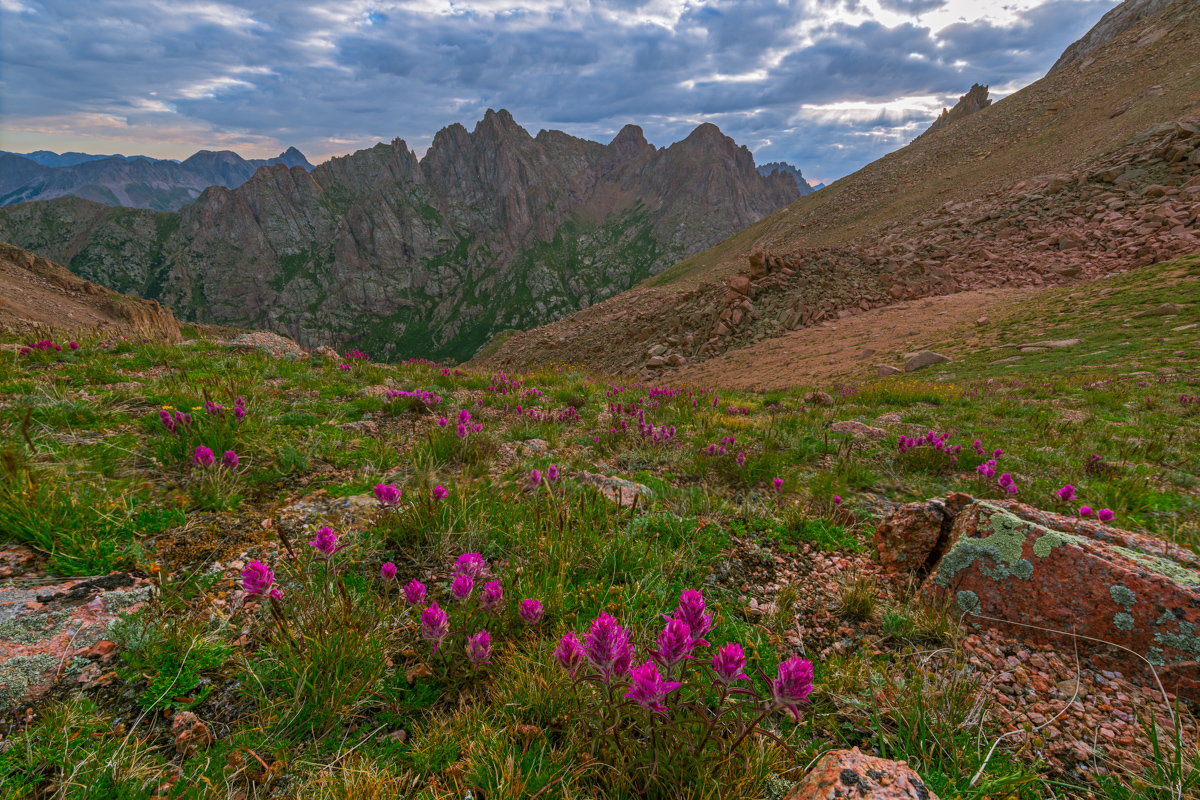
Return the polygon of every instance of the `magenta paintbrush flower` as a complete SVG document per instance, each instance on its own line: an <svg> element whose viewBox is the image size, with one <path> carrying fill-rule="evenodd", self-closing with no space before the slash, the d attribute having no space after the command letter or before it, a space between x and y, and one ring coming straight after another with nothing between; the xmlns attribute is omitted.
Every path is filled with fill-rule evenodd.
<svg viewBox="0 0 1200 800"><path fill-rule="evenodd" d="M380 483L375 486L374 491L374 496L381 505L390 506L394 506L399 504L401 497L401 490L393 484L384 484Z"/></svg>
<svg viewBox="0 0 1200 800"><path fill-rule="evenodd" d="M559 664L573 676L578 668L583 662L585 658L584 650L575 633L569 632L562 637L554 655Z"/></svg>
<svg viewBox="0 0 1200 800"><path fill-rule="evenodd" d="M243 584L243 591L248 595L261 595L270 589L274 580L273 572L260 561L256 560L250 562L242 572Z"/></svg>
<svg viewBox="0 0 1200 800"><path fill-rule="evenodd" d="M560 476L559 471L556 465L552 464L547 467L545 475L549 482L554 483L558 481Z"/></svg>
<svg viewBox="0 0 1200 800"><path fill-rule="evenodd" d="M324 555L331 556L339 550L337 534L329 527L325 526L317 531L314 540L307 542Z"/></svg>
<svg viewBox="0 0 1200 800"><path fill-rule="evenodd" d="M478 633L468 638L465 646L466 654L473 667L478 669L487 664L490 656L491 637L487 630L481 629Z"/></svg>
<svg viewBox="0 0 1200 800"><path fill-rule="evenodd" d="M382 578L386 581L394 580L397 572L397 568L393 562L387 562L382 565L380 570Z"/></svg>
<svg viewBox="0 0 1200 800"><path fill-rule="evenodd" d="M1072 484L1067 484L1055 492L1061 500L1065 502L1070 502L1075 496L1075 489Z"/></svg>
<svg viewBox="0 0 1200 800"><path fill-rule="evenodd" d="M474 587L474 581L469 575L461 574L454 578L451 589L452 595L456 600L464 601L470 597Z"/></svg>
<svg viewBox="0 0 1200 800"><path fill-rule="evenodd" d="M433 497L438 500L442 500L448 497L449 493L447 489L440 485L437 485L433 490Z"/></svg>
<svg viewBox="0 0 1200 800"><path fill-rule="evenodd" d="M449 633L449 619L447 613L434 602L421 613L422 637L434 645L434 652Z"/></svg>
<svg viewBox="0 0 1200 800"><path fill-rule="evenodd" d="M456 575L466 575L474 579L478 579L488 574L488 568L485 560L479 552L462 553L456 561L454 571Z"/></svg>
<svg viewBox="0 0 1200 800"><path fill-rule="evenodd" d="M405 586L404 591L405 602L411 605L417 605L423 602L426 596L426 586L415 578Z"/></svg>
<svg viewBox="0 0 1200 800"><path fill-rule="evenodd" d="M712 665L717 681L727 686L738 680L749 680L744 671L746 660L743 649L739 644L730 643L725 645L713 656Z"/></svg>
<svg viewBox="0 0 1200 800"><path fill-rule="evenodd" d="M774 709L787 709L798 722L800 718L799 705L806 702L813 689L813 663L795 656L778 664L778 674L770 685Z"/></svg>
<svg viewBox="0 0 1200 800"><path fill-rule="evenodd" d="M666 710L662 702L670 692L678 688L683 683L665 681L653 661L648 661L644 664L635 666L630 670L631 685L630 691L622 695L637 704L649 710Z"/></svg>
<svg viewBox="0 0 1200 800"><path fill-rule="evenodd" d="M677 608L674 616L688 626L690 634L695 638L698 645L707 646L707 642L702 641L702 637L713 628L712 615L705 612L705 602L702 594L699 590L688 589L682 591Z"/></svg>
<svg viewBox="0 0 1200 800"><path fill-rule="evenodd" d="M1089 517L1094 512L1090 507L1085 505L1080 508L1078 513L1080 517Z"/></svg>
<svg viewBox="0 0 1200 800"><path fill-rule="evenodd" d="M783 488L784 482L782 478L777 477L773 479L773 485L774 489L778 492L782 492Z"/></svg>
<svg viewBox="0 0 1200 800"><path fill-rule="evenodd" d="M236 469L239 464L239 456L233 451L226 451L223 456L223 462L224 466L230 469Z"/></svg>
<svg viewBox="0 0 1200 800"><path fill-rule="evenodd" d="M602 611L591 623L584 643L585 655L589 663L604 676L605 681L610 680L613 674L621 675L627 671L632 657L632 647L627 633L615 618Z"/></svg>
<svg viewBox="0 0 1200 800"><path fill-rule="evenodd" d="M696 640L691 636L689 627L677 617L670 620L660 633L657 641L658 649L650 651L655 661L663 667L668 672L685 660L692 658L691 653L696 645Z"/></svg>
<svg viewBox="0 0 1200 800"><path fill-rule="evenodd" d="M1003 473L997 480L999 486L1006 489L1013 486L1015 482L1010 473Z"/></svg>
<svg viewBox="0 0 1200 800"><path fill-rule="evenodd" d="M489 581L484 587L480 597L479 606L480 610L486 613L494 613L502 605L504 597L502 585L497 581Z"/></svg>
<svg viewBox="0 0 1200 800"><path fill-rule="evenodd" d="M1098 519L1102 522L1109 522L1113 520L1115 516L1114 512L1109 509L1102 509L1097 512Z"/></svg>
<svg viewBox="0 0 1200 800"><path fill-rule="evenodd" d="M544 613L544 609L542 603L536 599L523 599L518 607L518 613L522 620L531 626L537 625Z"/></svg>
<svg viewBox="0 0 1200 800"><path fill-rule="evenodd" d="M530 475L529 484L531 488L536 488L542 482L542 473L536 469L532 469Z"/></svg>
<svg viewBox="0 0 1200 800"><path fill-rule="evenodd" d="M200 445L195 450L193 459L196 464L203 467L210 467L214 462L215 458L212 450L206 446Z"/></svg>

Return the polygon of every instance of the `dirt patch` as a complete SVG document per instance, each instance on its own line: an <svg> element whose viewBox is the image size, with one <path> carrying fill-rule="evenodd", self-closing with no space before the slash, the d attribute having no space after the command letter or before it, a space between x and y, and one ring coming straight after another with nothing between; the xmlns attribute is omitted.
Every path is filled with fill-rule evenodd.
<svg viewBox="0 0 1200 800"><path fill-rule="evenodd" d="M999 289L926 298L866 312L859 315L800 330L694 365L681 368L676 374L677 381L724 388L755 389L780 388L835 379L864 379L875 376L878 363L904 369L904 355L930 348L951 358L986 344L987 332L975 322L981 317L995 316L1014 304L1038 294L1041 290L1010 290Z"/></svg>

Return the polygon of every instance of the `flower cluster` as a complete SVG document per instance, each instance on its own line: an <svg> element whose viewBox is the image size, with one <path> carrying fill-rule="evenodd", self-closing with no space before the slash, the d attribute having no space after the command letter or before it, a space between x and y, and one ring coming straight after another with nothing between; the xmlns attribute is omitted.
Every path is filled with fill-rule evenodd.
<svg viewBox="0 0 1200 800"><path fill-rule="evenodd" d="M613 739L616 747L603 749L620 763L614 765L634 772L649 762L653 770L668 761L691 761L727 758L772 712L787 711L796 721L813 688L813 663L794 657L780 663L775 678L769 681L770 695L762 698L754 690L746 671L747 659L741 644L731 642L715 648L706 639L715 625L700 591L684 590L673 614L663 615L666 623L644 655L640 657L630 634L616 618L604 611L593 619L583 637L571 631L562 636L554 653L555 661L569 675L594 736ZM622 747L621 734L634 736L636 748ZM640 709L641 714L629 717L624 708ZM698 727L679 723L699 721Z"/></svg>
<svg viewBox="0 0 1200 800"><path fill-rule="evenodd" d="M455 657L462 657L475 671L487 665L491 656L492 634L479 624L479 616L495 621L504 607L505 595L503 585L498 580L489 580L490 568L480 553L468 552L460 555L454 564L450 590L451 607L449 611L433 601L420 612L421 636L432 648L431 655L442 659L443 667L448 670ZM538 625L544 614L542 603L535 598L525 598L517 606L517 615L524 624L531 627ZM426 602L427 588L419 580L414 579L402 590L406 604L418 606ZM381 571L386 581L395 575L394 565L389 572L386 563ZM461 650L447 644L457 639L463 640ZM451 613L460 619L452 625Z"/></svg>
<svg viewBox="0 0 1200 800"><path fill-rule="evenodd" d="M351 360L370 360L370 355L357 349L353 349L345 353L344 357Z"/></svg>
<svg viewBox="0 0 1200 800"><path fill-rule="evenodd" d="M30 355L33 351L54 352L62 352L63 346L54 343L50 340L40 340L40 341L28 343L18 351L20 355ZM77 350L79 347L77 343L73 341L69 343L70 350Z"/></svg>
<svg viewBox="0 0 1200 800"><path fill-rule="evenodd" d="M951 463L957 463L957 457L962 449L962 445L949 445L949 433L943 433L939 434L931 430L922 437L915 437L899 436L897 451L902 454L920 447L927 447L939 453L943 453L950 457Z"/></svg>
<svg viewBox="0 0 1200 800"><path fill-rule="evenodd" d="M436 405L442 403L442 397L429 390L416 390L412 391L400 390L389 390L385 391L385 400L390 401L404 399L424 404L426 406Z"/></svg>
<svg viewBox="0 0 1200 800"><path fill-rule="evenodd" d="M1089 506L1083 504L1078 511L1078 516L1082 518L1090 518L1094 513L1099 521L1105 523L1112 521L1115 517L1115 513L1110 509L1105 508L1095 511ZM1076 488L1071 484L1066 484L1054 493L1060 502L1069 505L1076 499L1077 495Z"/></svg>

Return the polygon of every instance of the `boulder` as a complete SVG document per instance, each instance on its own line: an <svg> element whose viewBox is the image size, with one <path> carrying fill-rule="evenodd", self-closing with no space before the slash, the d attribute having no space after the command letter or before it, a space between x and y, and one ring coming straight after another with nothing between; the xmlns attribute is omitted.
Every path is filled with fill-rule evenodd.
<svg viewBox="0 0 1200 800"><path fill-rule="evenodd" d="M924 350L917 353L906 361L904 368L906 372L911 372L933 364L951 362L950 358L941 355L928 350Z"/></svg>
<svg viewBox="0 0 1200 800"><path fill-rule="evenodd" d="M904 762L891 761L863 754L857 747L850 750L837 750L826 753L800 781L791 788L785 800L895 800L938 800L937 796L928 790L918 774Z"/></svg>
<svg viewBox="0 0 1200 800"><path fill-rule="evenodd" d="M728 283L730 289L742 295L746 295L749 293L751 281L748 277L740 275L734 275L729 278Z"/></svg>
<svg viewBox="0 0 1200 800"><path fill-rule="evenodd" d="M830 395L822 391L814 391L804 395L803 400L808 403L821 406L832 406L834 401Z"/></svg>
<svg viewBox="0 0 1200 800"><path fill-rule="evenodd" d="M857 439L868 439L876 441L886 438L888 432L881 428L873 427L854 420L833 422L830 426L830 430L835 433L850 434Z"/></svg>
<svg viewBox="0 0 1200 800"><path fill-rule="evenodd" d="M909 573L934 566L949 536L954 516L974 500L964 493L952 493L945 499L933 498L924 502L907 503L896 508L877 526L875 536L880 562L886 571L894 574Z"/></svg>
<svg viewBox="0 0 1200 800"><path fill-rule="evenodd" d="M1133 318L1142 318L1152 316L1163 316L1176 315L1180 313L1180 307L1172 303L1164 303L1152 309L1134 314Z"/></svg>
<svg viewBox="0 0 1200 800"><path fill-rule="evenodd" d="M332 361L340 361L340 356L335 350L327 345L322 345L313 350L313 355L325 360Z"/></svg>
<svg viewBox="0 0 1200 800"><path fill-rule="evenodd" d="M632 507L639 496L648 500L653 497L653 491L647 486L615 476L606 476L585 471L581 471L570 475L574 480L594 486L609 500L625 507Z"/></svg>
<svg viewBox="0 0 1200 800"><path fill-rule="evenodd" d="M926 585L928 592L949 598L966 617L967 624L989 626L1029 642L1067 648L1075 646L1099 668L1149 675L1148 662L1168 689L1193 700L1200 700L1200 573L1172 558L1173 551L1144 537L1091 522L1085 526L1069 523L1067 518L1018 504L975 501L954 516L944 552ZM927 536L928 520L914 516L914 536ZM1135 547L1155 549L1161 554L1143 552Z"/></svg>
<svg viewBox="0 0 1200 800"><path fill-rule="evenodd" d="M656 368L664 366L667 362L667 360L661 356L655 356L648 359L646 363L646 367Z"/></svg>
<svg viewBox="0 0 1200 800"><path fill-rule="evenodd" d="M902 370L893 366L885 364L876 364L876 370L877 376L881 377L898 374L902 374Z"/></svg>

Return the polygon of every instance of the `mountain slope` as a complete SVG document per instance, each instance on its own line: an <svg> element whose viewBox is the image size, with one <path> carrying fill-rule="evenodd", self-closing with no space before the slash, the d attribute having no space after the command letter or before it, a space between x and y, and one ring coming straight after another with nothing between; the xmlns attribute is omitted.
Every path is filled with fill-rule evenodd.
<svg viewBox="0 0 1200 800"><path fill-rule="evenodd" d="M654 148L635 125L626 126L607 146L550 130L531 136L505 111L489 111L472 132L457 123L441 130L421 161L399 140L328 161L311 171L275 166L259 170L246 184L232 190L214 186L174 214L106 208L71 198L16 205L0 211L0 236L67 264L75 273L117 288L161 300L187 319L278 330L307 345L355 346L382 357L409 356L467 359L495 332L541 324L595 304L758 221L800 196L791 175L759 176L749 152L708 124L667 148Z"/></svg>
<svg viewBox="0 0 1200 800"><path fill-rule="evenodd" d="M89 157L84 154L68 154L74 162L59 166L45 166L62 158L43 151L33 155L46 156L36 160L22 155L9 153L0 154L0 205L70 196L81 197L109 205L160 210L174 210L196 199L210 184L234 188L246 182L259 167L280 164L311 169L311 165L294 146L275 158L247 160L232 151L200 151L182 162L123 156Z"/></svg>
<svg viewBox="0 0 1200 800"><path fill-rule="evenodd" d="M1019 285L1084 279L1093 270L1130 268L1171 248L1141 229L1144 216L1189 220L1184 195L1153 211L1159 200L1144 193L1153 183L1178 183L1195 164L1174 154L1172 139L1184 136L1179 152L1190 153L1191 133L1176 134L1171 124L1133 140L1152 125L1200 114L1200 2L1176 0L1110 38L1074 66L1057 70L1025 89L916 139L906 147L813 194L614 299L545 328L514 337L490 354L486 364L515 369L541 360L577 360L596 370L621 372L703 360L774 337L787 330L923 294L952 292L1015 276ZM1070 270L1078 253L1052 246L1069 226L1085 233L1094 224L1099 238L1085 240L1114 259L1087 261L1070 278L1053 272L1052 265ZM1100 202L1113 185L1091 177L1091 170L1109 155L1128 160L1106 163L1113 181L1125 171L1133 177ZM1076 202L1065 206L1042 205L1042 192L1063 191L1065 185ZM728 286L740 270L747 279L744 295ZM1049 176L1070 173L1068 184L1050 186ZM1114 218L1107 202L1123 204ZM764 252L746 260L760 246Z"/></svg>
<svg viewBox="0 0 1200 800"><path fill-rule="evenodd" d="M107 337L124 336L171 342L181 341L178 322L169 311L156 302L128 297L77 277L61 266L0 240L0 332L43 337L50 330L67 336L93 333Z"/></svg>

